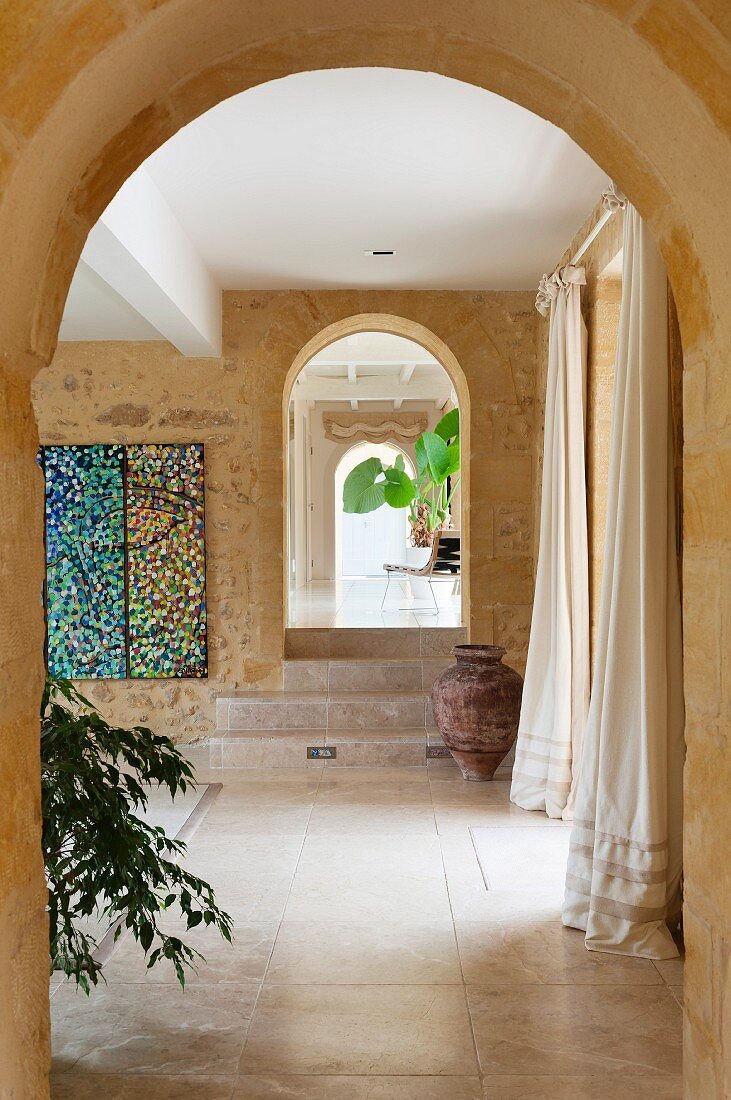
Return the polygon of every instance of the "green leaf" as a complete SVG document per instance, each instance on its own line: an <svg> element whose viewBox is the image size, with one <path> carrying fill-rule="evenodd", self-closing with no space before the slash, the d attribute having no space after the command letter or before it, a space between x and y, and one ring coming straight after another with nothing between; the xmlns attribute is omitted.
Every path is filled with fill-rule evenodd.
<svg viewBox="0 0 731 1100"><path fill-rule="evenodd" d="M460 441L458 439L447 446L447 455L448 465L447 476L452 476L459 471L461 458L460 453Z"/></svg>
<svg viewBox="0 0 731 1100"><path fill-rule="evenodd" d="M415 494L415 489L412 481L405 472L394 467L385 470L386 483L384 488L385 500L387 504L396 509L405 508L411 503Z"/></svg>
<svg viewBox="0 0 731 1100"><path fill-rule="evenodd" d="M401 471L405 471L405 460L403 454L399 453L396 457L394 465L396 470Z"/></svg>
<svg viewBox="0 0 731 1100"><path fill-rule="evenodd" d="M376 478L383 472L383 464L378 458L372 457L364 461L354 468L346 478L343 489L343 512L361 514L374 511L385 502L384 482L376 482Z"/></svg>
<svg viewBox="0 0 731 1100"><path fill-rule="evenodd" d="M418 437L415 443L415 454L417 465L417 474L421 475L428 471L428 459L424 439L424 434Z"/></svg>
<svg viewBox="0 0 731 1100"><path fill-rule="evenodd" d="M423 441L425 451L432 480L437 484L441 484L449 474L449 461L447 445L442 438L435 433L426 432L420 437Z"/></svg>
<svg viewBox="0 0 731 1100"><path fill-rule="evenodd" d="M438 435L446 442L458 436L460 428L459 409L455 408L446 414L439 422L434 429L434 433Z"/></svg>

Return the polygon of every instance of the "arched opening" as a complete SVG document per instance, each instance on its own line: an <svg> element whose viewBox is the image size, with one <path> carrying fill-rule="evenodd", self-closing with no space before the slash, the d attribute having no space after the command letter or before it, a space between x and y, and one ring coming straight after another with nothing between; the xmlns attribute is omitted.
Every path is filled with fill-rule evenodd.
<svg viewBox="0 0 731 1100"><path fill-rule="evenodd" d="M385 465L393 465L398 455L402 457L407 475L413 479L416 471L409 455L394 444L362 442L356 444L339 459L335 472L334 488L335 530L334 535L335 579L367 578L381 576L383 560L395 561L402 555L408 538L408 524L405 510L390 509L385 503L367 517L360 514L344 513L342 503L345 480L355 467L369 458L376 458Z"/></svg>
<svg viewBox="0 0 731 1100"><path fill-rule="evenodd" d="M7 477L13 489L4 518L8 549L4 620L14 626L7 657L6 764L19 795L8 817L7 999L13 1007L2 1060L10 1082L34 1096L45 1095L46 1031L43 1008L29 1013L27 1005L42 1006L45 993L43 891L37 828L37 704L41 682L40 548L29 532L40 518L39 480L33 463L37 440L29 405L28 378L49 361L69 281L87 231L121 183L155 146L201 111L245 86L306 66L395 63L440 71L489 86L560 124L609 171L655 229L677 297L690 383L685 544L686 649L709 654L708 661L686 661L689 748L686 892L694 951L688 986L688 1088L699 1095L720 1095L723 1053L719 1012L704 1005L722 901L713 857L723 843L718 825L726 801L722 739L708 738L707 730L722 728L721 683L725 670L718 608L707 607L725 554L728 476L722 433L725 421L723 368L729 349L728 229L721 219L728 165L722 90L729 54L721 17L708 5L686 4L673 16L658 6L642 9L588 2L557 8L505 0L485 15L466 3L415 13L409 4L372 5L369 24L353 24L351 14L312 9L306 31L298 15L271 4L254 13L248 6L227 5L212 28L209 5L167 5L143 16L89 5L83 13L49 11L40 32L30 20L14 48L17 62L5 107L13 132L0 230L6 253L3 337ZM701 191L688 165L711 164ZM624 79L607 78L607 57Z"/></svg>
<svg viewBox="0 0 731 1100"><path fill-rule="evenodd" d="M414 458L414 442L423 431L433 428L448 408L460 409L461 465L446 526L458 531L461 550L460 585L453 583L440 618L428 625L470 626L470 522L471 410L469 389L464 372L448 346L426 327L405 318L383 314L366 314L343 319L319 333L300 351L288 373L283 394L285 497L288 502L285 512L285 573L286 623L296 627L295 603L302 600L302 585L337 580L336 503L330 488L339 462L352 438L372 438L396 441ZM315 475L308 473L310 458L315 458L307 404L313 405L312 395L326 394L316 374L318 362L326 377L349 369L342 357L349 358L352 395L346 395L346 414L334 432ZM384 617L381 625L418 625L408 606L409 598L418 613L433 615L434 597L417 582L418 599L410 586L406 603L395 610L403 613ZM325 514L315 526L333 552L328 555L319 544L314 550L312 485L318 481ZM367 600L362 621L355 615L352 624L367 625L367 613L382 616L382 592L372 584L372 600ZM426 556L405 541L395 561L421 565ZM316 430L322 436L322 417L332 415L317 407ZM323 622L308 619L310 625L322 625L334 607L330 602L323 609ZM310 571L318 559L322 562L319 575L313 577ZM359 347L365 352L364 368L358 369ZM301 586L297 581L297 557L300 561L299 576L305 575ZM390 559L373 547L382 564ZM315 378L315 390L307 390L311 378ZM343 408L342 397L339 403L322 407ZM357 377L361 378L363 389L358 391ZM367 568L376 568L375 558ZM304 374L308 381L298 385ZM299 510L292 505L299 498Z"/></svg>

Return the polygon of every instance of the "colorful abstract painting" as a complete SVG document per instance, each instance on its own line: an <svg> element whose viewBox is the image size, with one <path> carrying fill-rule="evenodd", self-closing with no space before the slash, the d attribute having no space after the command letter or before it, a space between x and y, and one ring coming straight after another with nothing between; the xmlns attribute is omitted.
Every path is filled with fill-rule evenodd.
<svg viewBox="0 0 731 1100"><path fill-rule="evenodd" d="M50 674L67 679L108 678L201 678L207 676L205 572L204 454L202 445L142 444L43 447L39 456L45 475L47 663Z"/></svg>
<svg viewBox="0 0 731 1100"><path fill-rule="evenodd" d="M126 676L125 570L123 488L124 449L121 445L44 447L41 457L46 479L45 516L46 564L47 660L50 674L65 678L118 678Z"/></svg>
<svg viewBox="0 0 731 1100"><path fill-rule="evenodd" d="M204 466L202 445L153 444L128 446L126 468L127 586L130 678L183 677L205 677L207 673L205 570Z"/></svg>

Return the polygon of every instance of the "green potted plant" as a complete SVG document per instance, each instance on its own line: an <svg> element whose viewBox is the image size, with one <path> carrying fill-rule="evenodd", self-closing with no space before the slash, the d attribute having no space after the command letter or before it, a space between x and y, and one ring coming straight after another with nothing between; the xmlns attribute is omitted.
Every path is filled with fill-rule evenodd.
<svg viewBox="0 0 731 1100"><path fill-rule="evenodd" d="M111 726L69 681L48 678L41 706L41 749L42 841L48 891L51 970L61 970L87 993L100 977L101 965L93 955L98 943L88 930L90 920L97 916L115 930L115 940L127 929L142 946L150 967L163 958L171 960L181 986L185 985L185 969L203 957L177 936L164 933L159 923L162 914L177 902L189 930L201 924L215 926L226 940L231 941L232 918L217 906L211 886L184 870L175 859L185 853L185 843L169 838L161 827L149 824L136 814L148 804L148 785L158 783L173 795L195 785L192 768L170 740L138 725L129 730Z"/></svg>
<svg viewBox="0 0 731 1100"><path fill-rule="evenodd" d="M396 509L409 508L410 544L415 547L431 547L436 530L441 529L448 517L450 504L459 482L457 475L460 469L460 436L459 409L453 409L440 420L433 432L424 432L415 442L416 475L413 479L406 473L403 455L398 455L393 465L389 467L376 457L366 459L350 472L343 485L343 510L348 513L369 513L386 504Z"/></svg>

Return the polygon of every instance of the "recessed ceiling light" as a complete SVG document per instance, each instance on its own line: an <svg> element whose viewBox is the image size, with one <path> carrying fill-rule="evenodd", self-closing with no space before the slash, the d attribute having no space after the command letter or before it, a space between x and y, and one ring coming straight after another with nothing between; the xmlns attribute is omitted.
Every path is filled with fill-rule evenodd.
<svg viewBox="0 0 731 1100"><path fill-rule="evenodd" d="M379 256L391 256L395 255L395 250L366 250L363 255L376 257Z"/></svg>

